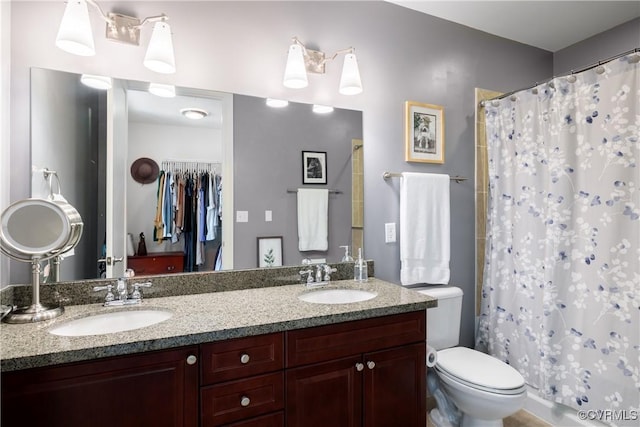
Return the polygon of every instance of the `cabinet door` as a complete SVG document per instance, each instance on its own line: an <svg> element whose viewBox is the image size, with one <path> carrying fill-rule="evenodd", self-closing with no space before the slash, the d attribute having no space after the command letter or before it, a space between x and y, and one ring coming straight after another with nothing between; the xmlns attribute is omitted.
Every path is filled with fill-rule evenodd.
<svg viewBox="0 0 640 427"><path fill-rule="evenodd" d="M286 376L287 403L286 408L286 423L288 427L355 427L361 425L362 413L362 372L357 369L356 365L361 363L361 357L357 356L288 370Z"/></svg>
<svg viewBox="0 0 640 427"><path fill-rule="evenodd" d="M187 357L198 354L196 346L178 349L147 353L139 355L116 357L95 361L6 373L2 374L2 426L36 425L70 427L91 427L196 426L198 421L198 364L187 364Z"/></svg>
<svg viewBox="0 0 640 427"><path fill-rule="evenodd" d="M407 427L424 427L426 423L426 351L424 342L411 345L365 354L364 359L364 427L398 426Z"/></svg>

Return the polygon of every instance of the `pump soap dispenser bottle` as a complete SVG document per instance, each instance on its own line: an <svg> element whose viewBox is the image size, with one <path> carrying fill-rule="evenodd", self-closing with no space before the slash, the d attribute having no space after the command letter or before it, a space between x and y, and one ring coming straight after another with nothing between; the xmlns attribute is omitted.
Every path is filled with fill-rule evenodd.
<svg viewBox="0 0 640 427"><path fill-rule="evenodd" d="M368 281L368 274L367 265L366 261L362 258L362 248L359 248L358 253L358 258L355 262L354 267L354 281L362 283Z"/></svg>
<svg viewBox="0 0 640 427"><path fill-rule="evenodd" d="M344 256L342 258L341 262L352 262L354 261L353 257L349 254L349 246L340 246L340 248L344 248L345 252Z"/></svg>

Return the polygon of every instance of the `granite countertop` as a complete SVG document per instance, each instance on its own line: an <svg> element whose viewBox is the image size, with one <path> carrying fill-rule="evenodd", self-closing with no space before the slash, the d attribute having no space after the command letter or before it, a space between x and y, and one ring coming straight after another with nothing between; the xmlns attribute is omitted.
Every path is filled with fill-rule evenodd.
<svg viewBox="0 0 640 427"><path fill-rule="evenodd" d="M321 289L336 288L362 289L376 292L379 296L367 301L345 304L317 304L300 301L298 295L317 289L308 289L303 285L291 285L146 299L141 305L125 307L103 307L100 303L65 307L64 315L52 320L29 324L0 324L0 370L9 371L121 355L186 346L228 339L323 325L420 310L437 306L437 301L430 297L394 284L372 278L366 283L358 284L350 280L335 281ZM155 309L170 309L174 313L170 319L154 325L130 331L80 337L66 337L49 334L48 329L63 322L100 313L124 310Z"/></svg>

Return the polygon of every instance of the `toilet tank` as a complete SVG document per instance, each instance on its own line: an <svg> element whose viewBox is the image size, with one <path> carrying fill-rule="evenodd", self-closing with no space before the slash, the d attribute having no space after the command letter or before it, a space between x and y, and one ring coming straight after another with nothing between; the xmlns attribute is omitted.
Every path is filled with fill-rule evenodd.
<svg viewBox="0 0 640 427"><path fill-rule="evenodd" d="M463 294L462 290L457 287L432 287L428 288L416 289L419 292L438 299L438 307L427 309L427 341L429 345L438 350L457 346L459 344L461 313Z"/></svg>

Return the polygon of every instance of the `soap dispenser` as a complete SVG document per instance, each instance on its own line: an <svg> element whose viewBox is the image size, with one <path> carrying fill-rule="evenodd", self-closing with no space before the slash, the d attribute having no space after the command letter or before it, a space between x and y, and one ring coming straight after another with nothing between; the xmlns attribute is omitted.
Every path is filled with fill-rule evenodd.
<svg viewBox="0 0 640 427"><path fill-rule="evenodd" d="M366 261L362 258L362 248L359 248L358 253L358 258L355 262L354 267L354 281L362 283L368 281L368 274L367 265Z"/></svg>
<svg viewBox="0 0 640 427"><path fill-rule="evenodd" d="M341 261L344 262L354 262L354 261L353 257L349 254L349 247L348 245L346 246L340 246L340 248L344 248L345 252L344 256L343 256Z"/></svg>

